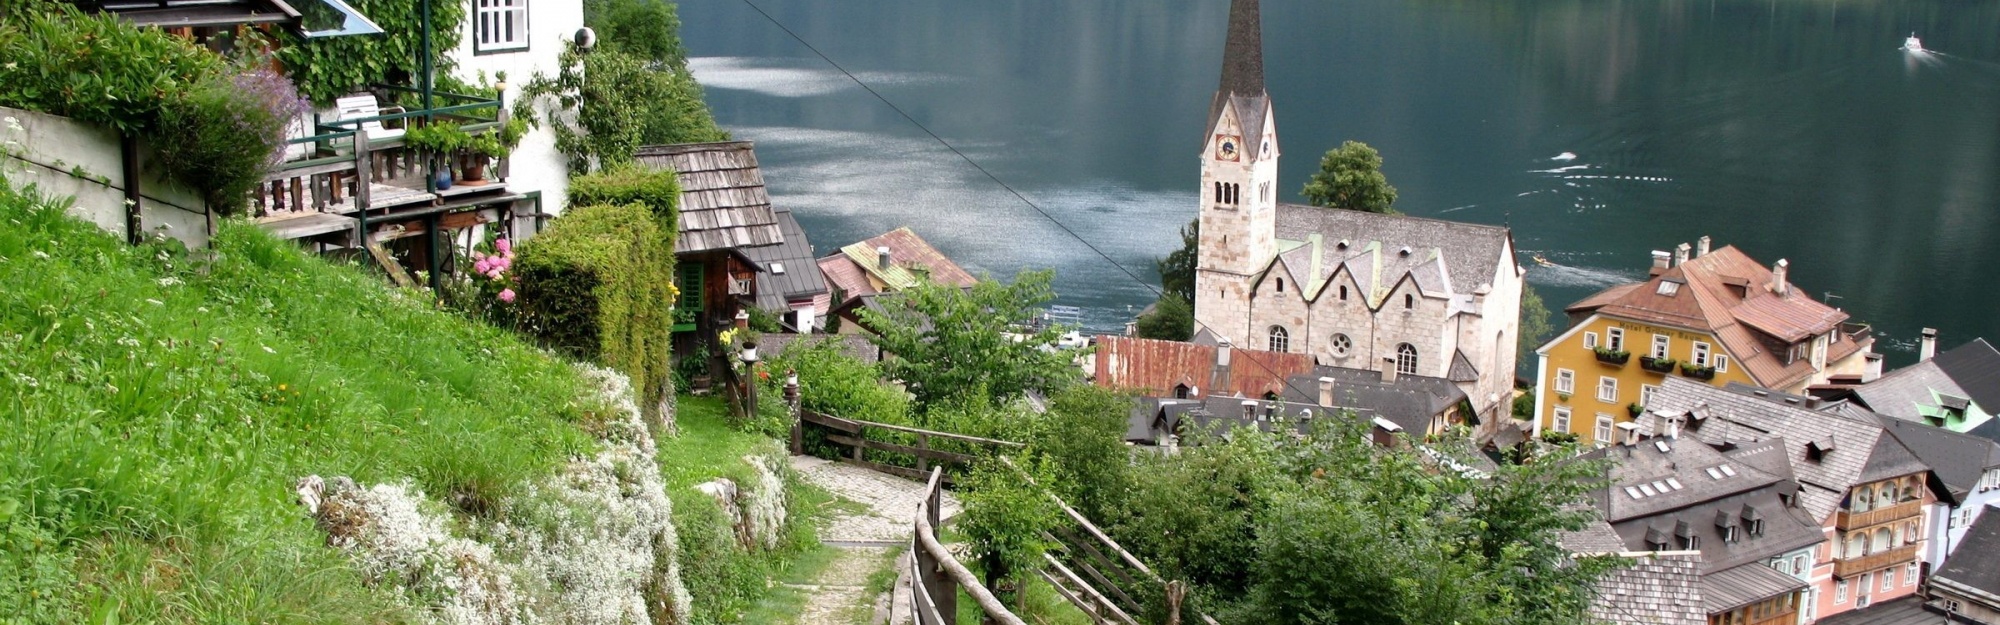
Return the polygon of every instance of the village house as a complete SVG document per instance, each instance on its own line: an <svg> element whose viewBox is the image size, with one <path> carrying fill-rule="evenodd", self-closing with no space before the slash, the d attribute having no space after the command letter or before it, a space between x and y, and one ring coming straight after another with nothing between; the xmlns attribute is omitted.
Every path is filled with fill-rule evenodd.
<svg viewBox="0 0 2000 625"><path fill-rule="evenodd" d="M975 278L907 227L903 227L841 248L839 252L819 259L816 264L830 290L816 301L815 308L827 321L828 331L859 332L866 330L857 312L861 309L877 307L879 297L916 286L922 281L968 289L977 282Z"/></svg>
<svg viewBox="0 0 2000 625"><path fill-rule="evenodd" d="M1138 393L1139 404L1128 427L1127 441L1142 444L1161 444L1167 437L1182 435L1197 427L1209 428L1253 424L1268 430L1273 419L1299 422L1336 415L1368 421L1383 434L1404 433L1419 439L1443 434L1453 426L1465 424L1467 416L1460 411L1467 398L1456 383L1440 378L1317 365L1305 354L1235 348L1229 346L1100 335L1091 379L1101 387Z"/></svg>
<svg viewBox="0 0 2000 625"><path fill-rule="evenodd" d="M1927 512L1928 544L1924 558L1927 563L1943 562L1965 540L1966 534L1989 505L2000 504L2000 442L1955 432L1921 423L1884 417L1881 421L1888 432L1932 469L1931 488L1938 496Z"/></svg>
<svg viewBox="0 0 2000 625"><path fill-rule="evenodd" d="M2000 625L2000 563L2000 532L2000 514L1981 514L1978 521L1968 531L1960 548L1942 564L1928 582L1929 607L1950 617L1947 622L1969 621L1986 625Z"/></svg>
<svg viewBox="0 0 2000 625"><path fill-rule="evenodd" d="M1642 436L1678 436L1683 445L1697 441L1726 454L1772 446L1771 462L1755 466L1776 468L1776 456L1787 458L1798 489L1780 499L1818 527L1825 542L1804 559L1772 567L1801 577L1811 585L1800 600L1801 623L1917 593L1930 533L1926 529L1926 510L1936 501L1930 469L1881 425L1880 417L1848 402L1822 404L1818 399L1741 385L1722 388L1679 377L1665 379L1645 417L1625 429ZM1703 479L1735 478L1720 467Z"/></svg>
<svg viewBox="0 0 2000 625"><path fill-rule="evenodd" d="M1631 422L1653 399L1664 379L1678 376L1719 386L1735 382L1799 394L1838 375L1867 380L1880 366L1867 326L1846 323L1848 314L1816 301L1789 281L1787 260L1765 267L1731 245L1712 251L1705 236L1692 249L1684 243L1672 253L1654 251L1649 280L1610 287L1567 307L1571 328L1538 349L1534 433L1569 432L1587 443L1611 444L1617 424Z"/></svg>
<svg viewBox="0 0 2000 625"><path fill-rule="evenodd" d="M1198 253L1194 308L1197 336L1238 346L1313 355L1326 365L1444 378L1461 384L1484 423L1497 425L1511 397L1523 270L1516 263L1510 231L1501 227L1279 203L1276 196L1279 151L1273 106L1264 82L1258 0L1233 0L1219 88L1213 99L1203 139Z"/></svg>
<svg viewBox="0 0 2000 625"><path fill-rule="evenodd" d="M1763 441L1724 452L1692 439L1683 440L1673 431L1644 441L1631 435L1621 444L1594 453L1610 460L1605 488L1592 496L1625 552L1698 552L1699 605L1711 625L1797 625L1805 602L1813 553L1824 540L1819 524L1801 511L1792 495L1799 489L1779 438Z"/></svg>
<svg viewBox="0 0 2000 625"><path fill-rule="evenodd" d="M1959 432L1975 432L2000 443L2000 424L1994 421L1995 412L2000 412L2000 352L1983 339L1976 339L1942 354L1936 353L1936 331L1926 327L1921 334L1918 363L1886 374L1877 379L1851 387L1849 392L1855 400L1884 415L1923 423Z"/></svg>

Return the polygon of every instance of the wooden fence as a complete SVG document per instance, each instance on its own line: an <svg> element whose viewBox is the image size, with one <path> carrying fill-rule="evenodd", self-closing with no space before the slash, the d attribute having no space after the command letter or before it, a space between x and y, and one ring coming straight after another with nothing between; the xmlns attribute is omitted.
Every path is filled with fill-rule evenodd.
<svg viewBox="0 0 2000 625"><path fill-rule="evenodd" d="M909 608L917 625L957 625L957 595L960 588L979 606L990 621L1006 625L1026 625L1022 619L1015 615L988 589L981 584L971 570L958 561L935 535L939 524L944 484L944 466L931 468L923 500L913 519L913 534L910 546L910 579L912 584Z"/></svg>
<svg viewBox="0 0 2000 625"><path fill-rule="evenodd" d="M977 455L937 448L937 444L943 442L961 443L958 447L1002 451L1023 448L1021 443L844 418L801 410L798 419L794 421L791 444L792 454L805 455L806 433L815 432L821 435L820 439L842 450L837 457L839 461L857 465L881 472L917 480L924 480L933 473L933 468L949 468L958 474L980 459ZM867 435L871 431L900 433L913 440L913 444L904 444L872 439ZM883 453L904 455L914 458L914 466L879 461ZM869 450L876 450L878 460L870 460ZM953 480L950 474L945 474L944 481L950 484Z"/></svg>

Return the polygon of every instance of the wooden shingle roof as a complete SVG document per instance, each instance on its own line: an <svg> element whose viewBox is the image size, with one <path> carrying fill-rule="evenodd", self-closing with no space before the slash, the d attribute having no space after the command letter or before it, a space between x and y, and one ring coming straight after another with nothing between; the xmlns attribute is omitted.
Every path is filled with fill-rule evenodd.
<svg viewBox="0 0 2000 625"><path fill-rule="evenodd" d="M675 246L676 254L781 244L784 237L770 201L751 141L642 146L634 155L642 165L675 171L682 187L678 237Z"/></svg>

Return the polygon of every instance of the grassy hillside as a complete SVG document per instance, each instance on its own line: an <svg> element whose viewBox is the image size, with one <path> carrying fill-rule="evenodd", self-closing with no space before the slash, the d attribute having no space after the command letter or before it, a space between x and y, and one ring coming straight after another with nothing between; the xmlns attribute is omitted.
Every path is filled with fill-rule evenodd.
<svg viewBox="0 0 2000 625"><path fill-rule="evenodd" d="M596 407L575 371L502 332L436 309L421 297L394 293L357 268L328 265L244 225L225 225L212 253L123 245L112 235L65 217L60 205L24 195L0 182L0 622L399 622L415 617L393 591L364 584L294 501L293 483L307 474L348 475L364 483L407 480L471 518L482 514L527 478L549 474L566 458L591 448Z"/></svg>

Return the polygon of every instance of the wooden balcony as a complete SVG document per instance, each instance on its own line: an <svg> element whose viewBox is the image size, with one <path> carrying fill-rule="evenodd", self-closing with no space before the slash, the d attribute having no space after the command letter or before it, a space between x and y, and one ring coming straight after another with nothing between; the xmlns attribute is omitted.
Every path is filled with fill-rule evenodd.
<svg viewBox="0 0 2000 625"><path fill-rule="evenodd" d="M1922 516L1922 500L1911 500L1880 509L1856 513L1843 510L1836 513L1836 529L1844 531L1850 529L1867 527Z"/></svg>
<svg viewBox="0 0 2000 625"><path fill-rule="evenodd" d="M400 122L409 128L437 122L457 123L468 133L476 136L499 131L506 121L506 111L499 100L449 94L434 94L438 99L453 103L426 110L413 110L359 119L345 119L317 125L315 135L288 141L288 154L249 195L249 215L282 239L305 239L339 234L350 235L366 228L368 220L392 217L400 209L446 209L455 204L474 204L505 192L506 159L489 169L489 182L457 185L440 190L431 185L432 171L446 163L405 144L400 130L387 137L379 129L372 138L365 126Z"/></svg>
<svg viewBox="0 0 2000 625"><path fill-rule="evenodd" d="M1865 573L1915 561L1919 544L1910 544L1881 552L1853 558L1835 559L1834 576L1844 579L1851 579Z"/></svg>

